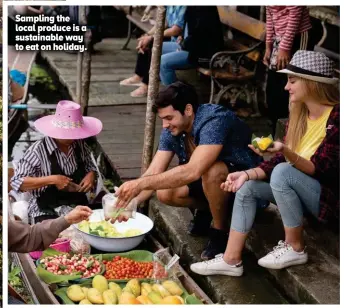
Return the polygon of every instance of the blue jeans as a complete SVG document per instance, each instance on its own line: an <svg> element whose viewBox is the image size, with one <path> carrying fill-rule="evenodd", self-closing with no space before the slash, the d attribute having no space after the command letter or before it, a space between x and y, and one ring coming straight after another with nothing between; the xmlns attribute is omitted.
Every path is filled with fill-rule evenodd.
<svg viewBox="0 0 344 308"><path fill-rule="evenodd" d="M317 218L319 213L320 205L319 201L321 192L321 187L319 182L295 168L288 163L281 163L274 168L271 176L270 183L252 180L245 183L236 194L232 216L231 229L241 233L246 233L251 230L255 217L257 207L260 199L266 200L271 202L277 204L284 226L291 228L300 227L303 223L303 210L305 209Z"/></svg>
<svg viewBox="0 0 344 308"><path fill-rule="evenodd" d="M189 63L188 58L189 53L186 51L180 50L180 45L175 42L164 42L162 48L162 52L160 68L160 78L163 85L168 85L177 81L175 70L182 70L194 67Z"/></svg>

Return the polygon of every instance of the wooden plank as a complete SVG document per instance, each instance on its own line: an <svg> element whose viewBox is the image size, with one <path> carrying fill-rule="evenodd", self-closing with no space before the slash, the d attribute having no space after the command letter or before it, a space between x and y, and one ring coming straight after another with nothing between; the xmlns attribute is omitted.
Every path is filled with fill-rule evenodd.
<svg viewBox="0 0 344 308"><path fill-rule="evenodd" d="M266 27L264 22L258 20L234 10L233 7L227 6L217 6L221 22L224 24L229 26L256 39L261 41L265 41L265 35Z"/></svg>

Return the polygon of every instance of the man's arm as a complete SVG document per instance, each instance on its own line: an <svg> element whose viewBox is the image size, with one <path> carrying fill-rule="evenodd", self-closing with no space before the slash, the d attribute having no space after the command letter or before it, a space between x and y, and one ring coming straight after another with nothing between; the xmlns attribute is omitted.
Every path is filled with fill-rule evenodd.
<svg viewBox="0 0 344 308"><path fill-rule="evenodd" d="M126 207L132 199L136 197L141 191L148 190L156 190L174 188L182 186L192 182L199 178L212 166L217 159L223 147L222 145L201 145L196 148L191 157L189 163L171 169L163 173L140 178L136 180L127 182L122 185L116 193L118 200L117 207Z"/></svg>
<svg viewBox="0 0 344 308"><path fill-rule="evenodd" d="M149 167L146 171L141 177L147 177L147 176L159 174L167 170L168 167L173 158L174 154L173 152L169 151L157 151ZM155 190L143 190L136 198L139 205L149 199L152 195L154 191Z"/></svg>
<svg viewBox="0 0 344 308"><path fill-rule="evenodd" d="M184 165L178 166L160 174L146 177L139 179L139 189L152 189L156 190L174 188L182 186L190 183L200 178L214 163L217 159L223 147L222 145L201 145L196 148L191 157L189 162Z"/></svg>

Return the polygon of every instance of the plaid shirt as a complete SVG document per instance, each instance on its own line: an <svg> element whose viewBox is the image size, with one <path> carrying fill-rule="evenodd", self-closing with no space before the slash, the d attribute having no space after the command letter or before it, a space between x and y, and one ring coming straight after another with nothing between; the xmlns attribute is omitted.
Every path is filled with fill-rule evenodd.
<svg viewBox="0 0 344 308"><path fill-rule="evenodd" d="M340 109L338 103L333 109L327 122L326 136L316 151L311 158L311 160L315 167L315 172L313 176L321 185L320 208L318 220L322 222L327 222L334 219L339 221L339 186L340 180L339 175L340 165L339 161L340 153L340 141L339 127L340 115L339 111ZM278 153L269 161L265 161L259 166L269 178L275 166L286 161L282 153Z"/></svg>

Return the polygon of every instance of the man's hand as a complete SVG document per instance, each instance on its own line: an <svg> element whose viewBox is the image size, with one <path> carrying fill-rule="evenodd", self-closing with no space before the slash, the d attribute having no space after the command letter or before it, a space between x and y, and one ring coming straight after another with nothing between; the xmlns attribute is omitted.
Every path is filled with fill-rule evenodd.
<svg viewBox="0 0 344 308"><path fill-rule="evenodd" d="M248 179L247 174L243 171L239 171L241 172L236 172L228 174L226 181L227 182L224 182L220 185L221 189L227 192L233 192L233 193L237 192Z"/></svg>
<svg viewBox="0 0 344 308"><path fill-rule="evenodd" d="M290 60L290 51L287 51L282 49L278 49L277 58L277 69L280 70L284 69L286 67Z"/></svg>
<svg viewBox="0 0 344 308"><path fill-rule="evenodd" d="M64 217L66 221L70 224L73 224L78 223L84 220L87 220L92 213L92 211L89 207L80 205L78 206L77 206L70 212L66 215Z"/></svg>
<svg viewBox="0 0 344 308"><path fill-rule="evenodd" d="M270 64L270 60L271 54L272 51L271 48L266 48L266 49L263 59L263 63L267 66L271 65Z"/></svg>
<svg viewBox="0 0 344 308"><path fill-rule="evenodd" d="M117 208L126 208L132 199L138 195L142 190L139 187L140 179L130 181L126 182L120 186L120 187L115 193L115 195L118 199L116 205Z"/></svg>
<svg viewBox="0 0 344 308"><path fill-rule="evenodd" d="M63 175L53 175L51 176L53 184L60 190L61 190L67 187L68 185L72 180L72 179L67 177Z"/></svg>
<svg viewBox="0 0 344 308"><path fill-rule="evenodd" d="M109 220L111 223L115 223L116 219L119 222L126 222L130 217L129 218L127 214L126 216L126 212L132 211L136 211L139 204L140 203L138 199L137 198L133 198L126 208L125 211L116 218L105 217L105 220Z"/></svg>
<svg viewBox="0 0 344 308"><path fill-rule="evenodd" d="M90 171L84 178L80 183L81 189L80 188L79 192L88 192L93 188L95 180L95 173L94 171Z"/></svg>

